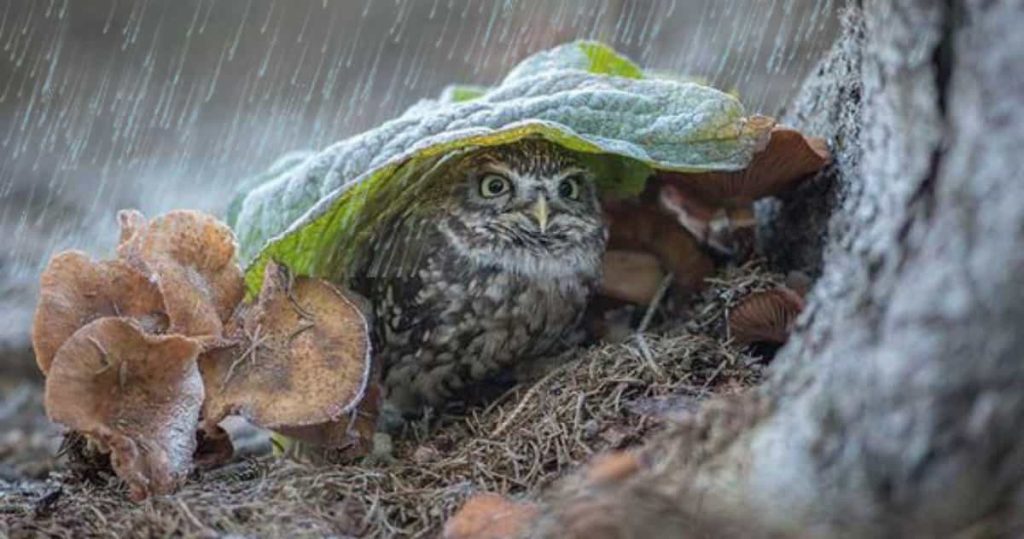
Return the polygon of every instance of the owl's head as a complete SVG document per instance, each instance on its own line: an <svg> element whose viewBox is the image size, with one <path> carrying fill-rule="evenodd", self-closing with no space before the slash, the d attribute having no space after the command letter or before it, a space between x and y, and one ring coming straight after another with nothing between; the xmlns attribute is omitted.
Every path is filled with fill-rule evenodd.
<svg viewBox="0 0 1024 539"><path fill-rule="evenodd" d="M554 277L571 274L597 274L607 235L593 173L571 152L556 144L540 139L524 139L510 144L480 149L466 154L454 168L455 178L445 206L447 215L440 226L459 253L475 262L526 275L548 275Z"/></svg>

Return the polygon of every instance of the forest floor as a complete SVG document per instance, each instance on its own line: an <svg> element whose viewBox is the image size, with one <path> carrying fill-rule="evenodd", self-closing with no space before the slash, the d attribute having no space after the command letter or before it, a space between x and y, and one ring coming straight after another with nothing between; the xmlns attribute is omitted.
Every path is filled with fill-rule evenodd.
<svg viewBox="0 0 1024 539"><path fill-rule="evenodd" d="M396 440L390 458L370 457L349 465L317 465L263 455L242 457L220 468L195 472L177 494L132 503L123 484L113 475L101 473L86 479L70 471L57 453L62 431L44 418L40 385L29 383L4 386L0 406L0 536L20 537L143 536L218 536L226 534L267 537L295 536L434 536L467 497L483 490L519 497L536 495L597 453L636 446L666 426L686 416L709 395L735 393L758 382L766 363L764 357L730 342L725 323L730 308L747 293L781 285L783 277L768 272L756 263L718 273L701 296L667 309L675 314L660 313L642 338L634 334L616 343L583 348L536 367L532 377L490 404L455 415L443 415L420 433Z"/></svg>

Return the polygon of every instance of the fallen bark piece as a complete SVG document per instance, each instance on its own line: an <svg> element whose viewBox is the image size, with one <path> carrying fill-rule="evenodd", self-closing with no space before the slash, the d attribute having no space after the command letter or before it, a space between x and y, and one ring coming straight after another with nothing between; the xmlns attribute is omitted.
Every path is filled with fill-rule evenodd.
<svg viewBox="0 0 1024 539"><path fill-rule="evenodd" d="M77 331L57 352L46 380L45 407L51 419L87 436L109 452L113 469L130 486L132 499L141 500L152 494L171 493L190 471L196 444L196 430L203 398L202 380L196 362L201 346L197 341L181 336L149 336L139 324L129 319L108 317L94 321Z"/></svg>
<svg viewBox="0 0 1024 539"><path fill-rule="evenodd" d="M794 291L783 287L754 293L742 300L729 315L729 333L735 341L742 344L748 344L759 342L782 344L787 340L797 318L804 308L804 299Z"/></svg>
<svg viewBox="0 0 1024 539"><path fill-rule="evenodd" d="M77 251L65 251L53 257L41 276L39 298L33 322L32 339L36 360L41 371L47 375L56 352L75 332L93 320L104 317L127 317L135 319L150 333L161 333L167 329L168 322L164 310L163 300L157 287L140 273L123 262L115 261L94 262L84 253Z"/></svg>
<svg viewBox="0 0 1024 539"><path fill-rule="evenodd" d="M119 256L153 280L163 296L172 332L192 336L221 336L223 323L229 319L244 294L242 271L236 263L234 235L228 227L213 217L196 211L179 210L170 212L147 223L139 212L132 211L119 213L119 220L122 226L121 243L118 247Z"/></svg>
<svg viewBox="0 0 1024 539"><path fill-rule="evenodd" d="M204 406L205 424L216 424L229 414L238 413L258 425L272 429L307 426L336 421L356 408L365 394L371 374L370 347L367 322L353 302L334 286L319 279L291 276L283 266L270 264L264 276L263 286L256 304L242 311L231 334L237 345L210 351L199 360L208 397Z"/></svg>
<svg viewBox="0 0 1024 539"><path fill-rule="evenodd" d="M447 521L443 533L443 539L505 539L524 536L540 513L540 509L537 505L526 502L515 502L497 494L486 493L473 496Z"/></svg>

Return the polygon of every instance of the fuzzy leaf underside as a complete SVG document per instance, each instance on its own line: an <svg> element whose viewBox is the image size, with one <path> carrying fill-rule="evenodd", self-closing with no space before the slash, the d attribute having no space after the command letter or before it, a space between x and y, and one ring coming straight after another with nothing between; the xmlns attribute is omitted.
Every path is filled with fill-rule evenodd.
<svg viewBox="0 0 1024 539"><path fill-rule="evenodd" d="M246 279L250 292L258 290L265 263L273 258L300 274L340 280L348 257L367 236L397 189L446 153L469 148L505 144L530 136L542 137L588 157L598 175L599 189L608 196L638 194L652 169L691 172L745 169L757 147L767 139L770 124L749 121L741 104L732 96L700 84L644 77L636 66L607 47L593 42L576 42L545 51L523 61L495 88L452 87L438 100L422 100L396 119L288 164L273 177L233 201L228 221L238 234L241 260L248 265Z"/></svg>

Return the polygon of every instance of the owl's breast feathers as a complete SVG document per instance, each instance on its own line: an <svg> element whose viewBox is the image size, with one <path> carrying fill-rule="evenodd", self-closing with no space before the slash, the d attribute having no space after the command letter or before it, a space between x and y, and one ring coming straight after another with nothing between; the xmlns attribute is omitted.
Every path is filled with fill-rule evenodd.
<svg viewBox="0 0 1024 539"><path fill-rule="evenodd" d="M390 402L402 412L412 415L425 405L437 405L470 392L474 383L492 379L516 361L553 354L579 343L583 336L580 326L585 306L597 285L598 273L591 268L555 277L545 273L529 274L507 271L495 265L483 265L460 253L445 237L437 220L415 223L415 235L402 227L388 227L354 275L350 287L368 297L374 311L374 343L384 370L384 383Z"/></svg>

